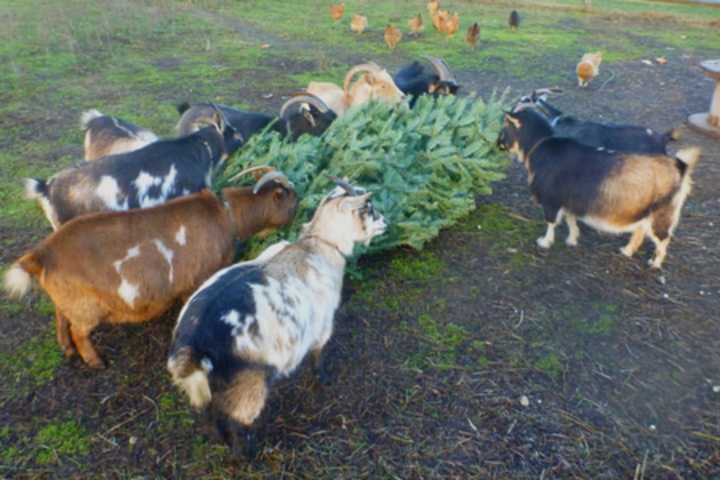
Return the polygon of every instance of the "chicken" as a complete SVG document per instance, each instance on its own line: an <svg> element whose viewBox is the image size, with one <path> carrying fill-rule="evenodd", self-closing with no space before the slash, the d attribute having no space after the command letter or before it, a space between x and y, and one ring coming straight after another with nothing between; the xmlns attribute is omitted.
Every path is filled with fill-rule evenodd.
<svg viewBox="0 0 720 480"><path fill-rule="evenodd" d="M519 27L520 22L520 18L518 12L515 10L513 10L510 15L509 20L509 25L512 31L516 31Z"/></svg>
<svg viewBox="0 0 720 480"><path fill-rule="evenodd" d="M432 23L435 29L442 32L444 28L444 25L447 20L449 16L449 12L445 10L437 10L432 16Z"/></svg>
<svg viewBox="0 0 720 480"><path fill-rule="evenodd" d="M338 21L342 18L344 14L345 6L344 2L340 2L342 3L335 4L331 4L330 7L330 14L332 19L337 22Z"/></svg>
<svg viewBox="0 0 720 480"><path fill-rule="evenodd" d="M576 72L578 80L579 87L586 87L592 79L598 75L600 63L602 62L602 52L596 52L594 53L585 53L582 57L576 68Z"/></svg>
<svg viewBox="0 0 720 480"><path fill-rule="evenodd" d="M397 45L402 38L402 34L400 30L392 25L393 24L388 24L384 32L384 39L386 43L391 50L394 50Z"/></svg>
<svg viewBox="0 0 720 480"><path fill-rule="evenodd" d="M450 16L449 12L445 10L439 10L433 18L433 25L438 31L445 34L450 37L458 31L460 22L459 15L457 12Z"/></svg>
<svg viewBox="0 0 720 480"><path fill-rule="evenodd" d="M424 28L422 17L419 12L416 16L408 20L408 25L412 33L416 35L420 33Z"/></svg>
<svg viewBox="0 0 720 480"><path fill-rule="evenodd" d="M353 14L351 21L351 30L355 33L362 33L367 28L368 24L367 17L357 14Z"/></svg>
<svg viewBox="0 0 720 480"><path fill-rule="evenodd" d="M440 6L439 4L439 0L430 0L427 4L427 9L430 16L433 17L438 11Z"/></svg>
<svg viewBox="0 0 720 480"><path fill-rule="evenodd" d="M479 37L480 30L478 22L474 22L468 29L465 39L466 43L473 49L476 47Z"/></svg>
<svg viewBox="0 0 720 480"><path fill-rule="evenodd" d="M460 21L459 15L457 12L447 19L445 23L445 27L443 32L449 37L453 36L459 29Z"/></svg>

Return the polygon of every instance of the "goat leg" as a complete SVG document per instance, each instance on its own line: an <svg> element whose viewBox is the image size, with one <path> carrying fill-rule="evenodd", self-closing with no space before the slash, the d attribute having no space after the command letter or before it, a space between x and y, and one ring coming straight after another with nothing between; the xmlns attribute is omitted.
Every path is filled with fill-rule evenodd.
<svg viewBox="0 0 720 480"><path fill-rule="evenodd" d="M72 356L76 351L71 339L69 325L67 318L61 314L59 310L56 309L55 315L56 325L56 336L58 343L63 351L64 355L68 358Z"/></svg>
<svg viewBox="0 0 720 480"><path fill-rule="evenodd" d="M327 368L327 363L325 359L324 351L323 346L315 349L311 351L312 357L313 373L314 373L319 384L325 386L330 385L331 381L330 374Z"/></svg>
<svg viewBox="0 0 720 480"><path fill-rule="evenodd" d="M70 332L72 340L84 362L92 368L100 369L105 367L105 364L94 348L90 339L90 334L95 325L89 327L85 325L79 326L71 322L70 327Z"/></svg>

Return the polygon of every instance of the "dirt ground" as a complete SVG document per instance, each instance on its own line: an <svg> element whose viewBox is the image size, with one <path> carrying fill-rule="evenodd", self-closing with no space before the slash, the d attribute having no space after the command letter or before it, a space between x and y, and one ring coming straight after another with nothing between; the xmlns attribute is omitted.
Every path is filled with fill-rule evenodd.
<svg viewBox="0 0 720 480"><path fill-rule="evenodd" d="M653 250L647 243L631 261L618 253L626 238L602 235L582 226L579 247L564 246L564 226L549 253L535 248L535 239L542 231L540 210L530 201L525 173L520 165L512 165L505 180L494 185L494 195L478 198L478 211L431 243L424 252L398 251L361 260L363 279L348 280L327 355L334 381L324 388L315 383L308 368L276 384L260 427L261 456L252 464L230 455L204 417L190 413L189 406L171 385L164 365L176 311L142 326L99 328L93 339L111 367L96 373L75 360L61 362L48 381L4 382L0 389L0 478L568 478L609 479L720 478L720 250L716 247L720 232L720 143L682 128L683 138L672 149L698 144L705 152L694 175L694 185L662 272L650 270L646 263ZM582 118L640 124L663 130L682 125L688 114L707 110L712 84L695 65L716 52L667 51L668 64L648 66L638 61L609 64L587 90L579 90L568 77L553 104ZM576 59L548 57L529 65L522 79L480 69L456 71L464 92L483 93L510 85L515 96L545 85L543 71L573 71ZM0 341L0 358L5 362L32 338L55 342L48 334L51 316L29 311L2 311L4 329ZM87 446L63 456L59 444L43 440L37 432L52 419L72 420L84 429ZM3 264L9 263L47 231L32 227L0 232ZM276 109L282 99L259 99L263 70L256 78L244 76L237 95L264 110ZM271 66L300 73L315 67L310 61ZM41 370L47 352L29 356L29 364ZM251 28L234 19L239 36ZM364 60L347 52L347 63ZM397 64L411 59L394 57Z"/></svg>

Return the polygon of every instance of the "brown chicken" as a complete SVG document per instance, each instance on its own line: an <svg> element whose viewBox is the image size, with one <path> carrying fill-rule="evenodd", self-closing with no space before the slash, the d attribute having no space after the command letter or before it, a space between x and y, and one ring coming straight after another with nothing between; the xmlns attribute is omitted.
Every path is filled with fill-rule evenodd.
<svg viewBox="0 0 720 480"><path fill-rule="evenodd" d="M355 33L362 33L368 27L368 23L367 17L357 14L353 14L351 21L351 30Z"/></svg>
<svg viewBox="0 0 720 480"><path fill-rule="evenodd" d="M588 53L583 55L576 68L576 72L578 80L579 87L587 87L591 80L595 78L599 73L599 67L602 61L602 52L597 52L593 53Z"/></svg>
<svg viewBox="0 0 720 480"><path fill-rule="evenodd" d="M444 25L447 20L449 16L449 12L445 10L437 10L432 16L432 23L434 28L439 31L442 32L444 28Z"/></svg>
<svg viewBox="0 0 720 480"><path fill-rule="evenodd" d="M330 7L330 14L332 19L337 22L338 21L343 17L345 9L345 5L344 2L340 2L342 3L335 4L331 4Z"/></svg>
<svg viewBox="0 0 720 480"><path fill-rule="evenodd" d="M394 50L397 45L402 38L402 34L400 30L392 25L393 24L388 24L384 32L384 39L386 43L391 50Z"/></svg>
<svg viewBox="0 0 720 480"><path fill-rule="evenodd" d="M408 25L410 29L413 34L418 35L424 28L422 17L419 12L416 16L408 20Z"/></svg>
<svg viewBox="0 0 720 480"><path fill-rule="evenodd" d="M480 31L479 24L476 22L468 28L465 38L466 43L473 49L476 47L479 37Z"/></svg>
<svg viewBox="0 0 720 480"><path fill-rule="evenodd" d="M439 2L439 0L432 0L427 3L427 9L430 16L433 17L438 11L440 7Z"/></svg>
<svg viewBox="0 0 720 480"><path fill-rule="evenodd" d="M444 33L449 37L453 36L459 29L460 21L459 14L456 12L450 17L445 21L445 26L444 30L440 30Z"/></svg>

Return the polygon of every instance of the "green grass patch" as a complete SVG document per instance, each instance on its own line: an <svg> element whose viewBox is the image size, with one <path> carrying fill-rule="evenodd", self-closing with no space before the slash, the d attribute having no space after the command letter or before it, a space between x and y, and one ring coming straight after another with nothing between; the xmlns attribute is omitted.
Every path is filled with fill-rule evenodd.
<svg viewBox="0 0 720 480"><path fill-rule="evenodd" d="M408 368L421 370L432 369L443 371L459 367L458 358L462 351L462 346L470 340L471 334L463 326L453 323L442 324L428 313L424 313L418 316L416 328L405 322L402 327L422 339L417 351L411 354L406 360L404 365Z"/></svg>
<svg viewBox="0 0 720 480"><path fill-rule="evenodd" d="M69 456L76 457L85 455L89 452L90 446L90 437L84 428L74 420L68 420L63 422L50 423L38 431L33 443L37 449L35 457L36 462L40 464L55 464L61 462L63 458Z"/></svg>
<svg viewBox="0 0 720 480"><path fill-rule="evenodd" d="M63 356L57 344L53 333L49 332L31 339L20 345L13 354L0 354L0 375L7 381L14 382L16 386L15 393L20 393L27 388L36 388L52 380L57 369L63 361Z"/></svg>
<svg viewBox="0 0 720 480"><path fill-rule="evenodd" d="M558 380L561 376L563 371L563 365L558 355L553 352L549 352L535 361L534 366L537 369L550 377L554 380Z"/></svg>
<svg viewBox="0 0 720 480"><path fill-rule="evenodd" d="M445 262L432 252L426 250L418 253L410 253L403 255L398 255L390 261L390 277L394 280L409 280L421 282L427 282L432 280L441 275L446 268Z"/></svg>
<svg viewBox="0 0 720 480"><path fill-rule="evenodd" d="M476 211L471 214L455 228L460 231L479 235L483 239L488 242L490 246L489 251L490 255L505 259L508 266L515 270L523 268L530 263L533 256L526 252L530 251L536 238L542 231L542 222L525 218L512 212L502 205L496 204L485 204L478 206Z"/></svg>
<svg viewBox="0 0 720 480"><path fill-rule="evenodd" d="M593 314L588 316L576 316L572 322L574 329L580 334L593 336L598 335L603 336L611 334L616 326L620 317L620 309L618 305L606 303L595 302L592 306L593 308Z"/></svg>
<svg viewBox="0 0 720 480"><path fill-rule="evenodd" d="M160 418L159 428L161 432L169 432L175 429L180 428L184 429L192 426L193 420L189 408L187 404L179 400L176 394L168 392L161 395L157 400Z"/></svg>

